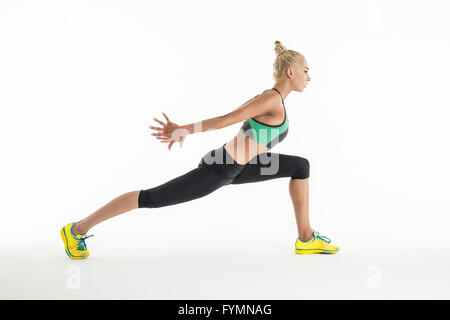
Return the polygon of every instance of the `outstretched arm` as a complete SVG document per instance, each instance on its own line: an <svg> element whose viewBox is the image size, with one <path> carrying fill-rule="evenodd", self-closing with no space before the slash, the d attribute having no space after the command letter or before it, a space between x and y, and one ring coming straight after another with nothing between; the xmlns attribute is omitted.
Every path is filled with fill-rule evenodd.
<svg viewBox="0 0 450 320"><path fill-rule="evenodd" d="M155 118L152 119L164 126L161 128L150 126L150 128L158 131L158 133L151 133L163 143L169 143L169 151L173 143L179 141L181 148L186 135L220 129L245 120L249 118L270 113L270 111L279 101L278 97L269 93L263 93L263 94L256 96L228 114L181 126L178 125L169 120L165 113L162 115L167 119L167 124Z"/></svg>
<svg viewBox="0 0 450 320"><path fill-rule="evenodd" d="M221 116L220 116L204 120L203 120L182 126L179 128L187 130L188 134L192 134L202 132L213 130L220 129L226 126L226 119L227 115L223 115Z"/></svg>
<svg viewBox="0 0 450 320"><path fill-rule="evenodd" d="M182 129L186 129L189 135L190 134L220 129L245 120L249 118L261 115L268 114L275 104L279 102L278 97L271 94L264 94L256 96L231 112L224 115L181 126Z"/></svg>

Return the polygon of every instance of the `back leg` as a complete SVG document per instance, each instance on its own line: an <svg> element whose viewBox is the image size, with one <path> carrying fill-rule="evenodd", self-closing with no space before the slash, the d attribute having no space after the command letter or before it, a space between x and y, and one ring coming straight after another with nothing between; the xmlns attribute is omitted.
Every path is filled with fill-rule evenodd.
<svg viewBox="0 0 450 320"><path fill-rule="evenodd" d="M198 166L198 167L180 176L170 180L158 186L147 189L140 192L138 201L139 205L139 208L157 208L176 204L189 201L203 197L211 193L224 185L224 180L217 174L211 171L211 168L201 165Z"/></svg>

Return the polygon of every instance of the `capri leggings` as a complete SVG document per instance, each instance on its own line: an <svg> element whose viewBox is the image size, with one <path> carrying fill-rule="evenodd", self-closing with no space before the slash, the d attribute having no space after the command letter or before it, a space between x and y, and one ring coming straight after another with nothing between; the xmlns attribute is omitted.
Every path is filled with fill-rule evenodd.
<svg viewBox="0 0 450 320"><path fill-rule="evenodd" d="M138 201L138 208L156 208L173 205L180 203L189 201L203 197L224 186L230 184L240 184L258 182L285 177L289 177L292 179L305 179L309 177L309 160L298 156L282 154L270 152L261 153L253 158L245 165L238 164L225 149L225 144L221 147L210 151L203 156L198 164L198 167L180 176L170 180L158 186L144 190L140 190Z"/></svg>

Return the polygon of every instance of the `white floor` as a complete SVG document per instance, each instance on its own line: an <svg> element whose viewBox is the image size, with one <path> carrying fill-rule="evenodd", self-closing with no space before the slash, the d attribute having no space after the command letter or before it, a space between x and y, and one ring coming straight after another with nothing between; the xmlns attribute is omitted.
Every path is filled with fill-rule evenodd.
<svg viewBox="0 0 450 320"><path fill-rule="evenodd" d="M270 238L242 241L242 245L236 246L237 242L217 241L212 247L207 241L193 237L160 246L153 244L146 247L134 248L121 245L120 240L116 239L117 248L90 240L91 257L81 261L72 261L65 255L62 246L48 248L20 249L2 252L0 280L0 299L7 299L450 299L450 257L448 252L430 251L412 249L401 252L382 249L365 251L348 246L335 255L298 255L293 252L293 243L281 243Z"/></svg>

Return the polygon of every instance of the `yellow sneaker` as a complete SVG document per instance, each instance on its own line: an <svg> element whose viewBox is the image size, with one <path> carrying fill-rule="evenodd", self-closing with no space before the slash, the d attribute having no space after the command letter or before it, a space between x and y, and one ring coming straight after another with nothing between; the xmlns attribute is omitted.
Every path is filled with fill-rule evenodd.
<svg viewBox="0 0 450 320"><path fill-rule="evenodd" d="M331 240L328 238L323 236L319 236L319 233L313 230L313 237L306 242L301 241L300 238L297 238L295 246L295 252L298 254L311 254L315 253L328 254L336 253L339 251L339 247L330 244Z"/></svg>
<svg viewBox="0 0 450 320"><path fill-rule="evenodd" d="M72 259L86 259L89 255L89 251L88 251L84 240L94 235L87 236L85 235L75 235L71 232L74 223L70 223L65 226L61 230L61 235L65 248L66 254Z"/></svg>

